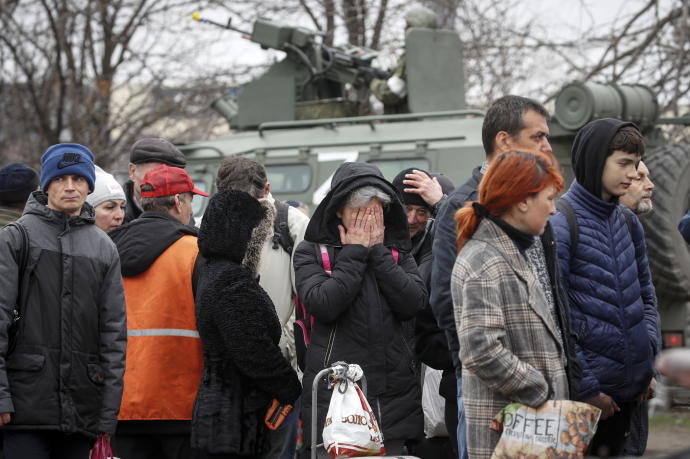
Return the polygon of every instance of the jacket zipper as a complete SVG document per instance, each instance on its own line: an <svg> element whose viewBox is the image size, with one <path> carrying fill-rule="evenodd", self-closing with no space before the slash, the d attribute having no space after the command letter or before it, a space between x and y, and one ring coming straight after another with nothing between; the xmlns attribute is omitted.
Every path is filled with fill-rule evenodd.
<svg viewBox="0 0 690 459"><path fill-rule="evenodd" d="M418 375L417 366L417 362L416 357L409 345L405 337L405 331L401 326L401 338L408 353L410 360L410 366L411 370L414 375Z"/></svg>
<svg viewBox="0 0 690 459"><path fill-rule="evenodd" d="M337 328L337 322L331 331L329 337L329 339L323 363L324 368L328 366L328 362L329 362L334 344Z"/></svg>
<svg viewBox="0 0 690 459"><path fill-rule="evenodd" d="M620 273L618 261L618 256L612 257L614 265L614 271L616 274L614 277L616 284L616 293L618 300L623 298L619 275ZM626 381L630 379L629 353L626 339L623 339L623 343L625 372ZM613 217L613 221L609 217L608 226L608 232L610 247L615 248L615 243L613 231L617 218ZM621 323L625 323L625 306L620 300L617 309L619 318ZM625 335L625 330L623 330L623 335ZM636 255L635 257L635 263L636 261Z"/></svg>

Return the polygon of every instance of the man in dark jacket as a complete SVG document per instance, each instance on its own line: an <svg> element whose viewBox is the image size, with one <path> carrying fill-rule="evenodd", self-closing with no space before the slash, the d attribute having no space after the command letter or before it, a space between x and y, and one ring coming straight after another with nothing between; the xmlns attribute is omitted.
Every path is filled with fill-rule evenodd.
<svg viewBox="0 0 690 459"><path fill-rule="evenodd" d="M436 219L436 232L433 245L432 284L430 303L438 324L446 333L453 358L457 381L458 411L458 446L461 459L467 457L462 396L461 364L458 357L459 346L453 311L453 304L450 289L450 278L457 254L457 235L454 216L456 211L468 201L476 200L479 183L492 160L502 153L516 149L536 150L550 155L552 150L548 140L549 129L547 123L548 113L539 103L523 97L509 95L496 100L485 114L482 130L482 139L486 157L484 164L475 168L470 179L455 190L441 206ZM548 271L549 276L537 276L541 279L551 279L551 285L544 285L544 290L551 298L562 334L563 343L572 348L566 300L559 295L555 248L552 231L548 226L541 238L541 244L533 244L530 250L530 259L540 271ZM573 388L577 378L576 359L569 356L569 384Z"/></svg>
<svg viewBox="0 0 690 459"><path fill-rule="evenodd" d="M331 189L315 211L305 233L305 240L299 245L294 257L296 279L299 296L314 320L303 379L302 415L305 438L310 439L312 384L318 384L318 433L321 437L331 393L321 381L314 381L316 373L338 361L361 365L367 380L369 401L382 429L388 454L404 454L404 441L419 438L422 434L423 420L420 381L410 336L406 336L403 325L425 307L427 294L410 251L410 240L403 207L394 188L374 165L363 163L345 163L336 170L331 183ZM330 275L326 270L326 258L330 267Z"/></svg>
<svg viewBox="0 0 690 459"><path fill-rule="evenodd" d="M636 216L619 204L619 198L624 195L638 175L637 167L644 152L644 139L633 124L613 119L601 119L590 122L578 132L572 147L572 163L576 179L562 198L574 214L572 222L562 210L552 218L558 241L558 255L570 302L573 328L578 335L577 349L584 372L576 398L603 409L595 437L590 444L590 453L597 455L617 456L621 454L625 438L630 426L630 417L642 397L646 398L653 381L653 361L659 348L656 300L647 261L643 229ZM570 228L577 228L578 237L574 238Z"/></svg>
<svg viewBox="0 0 690 459"><path fill-rule="evenodd" d="M644 162L640 161L637 169L638 175L632 182L627 191L620 199L620 203L627 207L639 216L651 212L653 209L652 194L655 187L649 176L649 171ZM626 440L624 452L627 455L631 455L642 456L646 449L648 433L648 403L645 401L637 406L633 412L631 417L630 434ZM653 387L650 395L653 395ZM656 383L655 378L652 382Z"/></svg>
<svg viewBox="0 0 690 459"><path fill-rule="evenodd" d="M690 245L690 210L688 213L682 217L678 224L678 228L686 242Z"/></svg>
<svg viewBox="0 0 690 459"><path fill-rule="evenodd" d="M130 161L128 165L128 169L130 180L126 182L123 186L127 200L127 204L124 222L125 224L137 218L142 214L140 185L146 173L161 164L166 164L173 167L184 168L186 165L186 159L183 153L170 142L161 138L143 138L134 143L130 151Z"/></svg>
<svg viewBox="0 0 690 459"><path fill-rule="evenodd" d="M5 225L20 218L31 193L37 190L38 184L38 174L34 169L22 163L11 163L0 169L0 227Z"/></svg>
<svg viewBox="0 0 690 459"><path fill-rule="evenodd" d="M121 397L126 345L125 308L117 250L107 235L95 226L94 209L84 201L94 187L95 173L92 154L86 147L76 144L59 144L49 147L42 158L41 189L30 196L24 215L16 221L23 229L11 226L0 231L0 391L0 422L3 426L4 450L7 458L86 458L97 434L114 434ZM30 248L25 264L20 261L26 243ZM14 316L17 326L9 329ZM21 234L27 232L28 240Z"/></svg>
<svg viewBox="0 0 690 459"><path fill-rule="evenodd" d="M433 219L440 204L454 188L453 183L445 176L411 168L402 171L394 178L393 183L400 195L405 206L412 245L412 252L428 293L431 285L432 244L434 232ZM414 321L415 333L415 351L419 360L430 368L443 371L439 393L445 399L444 412L445 422L449 438L435 438L417 445L416 454L425 457L457 457L457 412L456 385L452 359L445 334L438 326L429 305L417 314Z"/></svg>
<svg viewBox="0 0 690 459"><path fill-rule="evenodd" d="M196 280L199 274L199 264L196 228L186 224L192 213L192 200L195 194L209 196L195 187L191 179L183 169L161 164L144 175L141 187L143 213L139 218L109 233L115 243L120 254L127 307L128 352L119 425L113 445L115 454L124 458L141 459L155 458L182 459L190 456L190 430L193 405L203 364L200 339L196 327L194 303Z"/></svg>

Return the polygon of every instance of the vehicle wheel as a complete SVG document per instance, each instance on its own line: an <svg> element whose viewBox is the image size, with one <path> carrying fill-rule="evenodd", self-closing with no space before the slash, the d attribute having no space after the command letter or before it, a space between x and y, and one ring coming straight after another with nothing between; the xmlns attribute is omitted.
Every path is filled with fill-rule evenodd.
<svg viewBox="0 0 690 459"><path fill-rule="evenodd" d="M670 301L690 301L690 246L685 241L678 230L678 222L690 206L690 144L669 144L656 149L647 155L645 162L650 171L650 177L656 186L653 196L654 211L640 218L645 229L648 257L657 296Z"/></svg>

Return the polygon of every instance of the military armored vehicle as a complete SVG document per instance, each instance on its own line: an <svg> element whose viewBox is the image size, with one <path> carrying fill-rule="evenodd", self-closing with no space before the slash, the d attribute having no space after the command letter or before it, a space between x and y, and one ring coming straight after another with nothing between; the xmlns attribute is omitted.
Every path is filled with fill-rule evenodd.
<svg viewBox="0 0 690 459"><path fill-rule="evenodd" d="M407 30L405 40L408 106L410 114L358 116L369 75L384 76L370 67L376 52L357 47L331 48L324 46L318 33L307 29L285 26L261 18L246 35L260 46L285 51L285 57L257 79L246 85L235 100L219 100L214 105L237 132L227 137L179 145L189 160L188 170L199 187L211 193L215 191L214 179L219 163L227 156L242 155L259 160L266 166L273 195L279 198L299 200L311 206L318 203L328 191L333 172L343 161L362 161L377 165L389 180L403 168L414 167L446 174L458 185L469 177L472 169L484 160L481 136L483 112L466 108L464 93L462 43L454 31L411 28ZM555 100L555 111L550 122L550 141L568 182L572 180L570 147L577 130L594 118L613 117L635 122L645 135L648 147L646 160L656 187L654 198L655 211L642 219L646 229L649 256L661 312L665 347L690 344L690 249L676 229L677 222L690 206L690 145L667 145L661 124L690 124L690 118L660 119L655 95L649 88L639 85L612 85L573 82L564 86ZM196 203L195 216L202 217L206 203L203 199Z"/></svg>

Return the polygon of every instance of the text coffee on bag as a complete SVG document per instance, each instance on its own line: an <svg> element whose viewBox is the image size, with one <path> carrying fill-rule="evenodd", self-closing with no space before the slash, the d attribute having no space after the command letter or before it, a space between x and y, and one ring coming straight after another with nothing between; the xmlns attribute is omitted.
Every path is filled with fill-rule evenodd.
<svg viewBox="0 0 690 459"><path fill-rule="evenodd" d="M583 458L588 445L595 433L601 410L589 404L564 400L552 400L535 409L518 403L509 404L501 410L492 422L490 428L502 433L491 459L506 459L518 457L529 459L545 458L549 459L564 458Z"/></svg>

